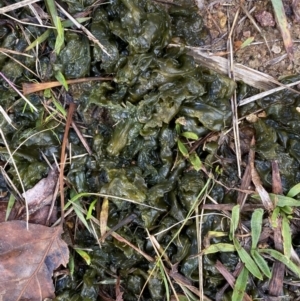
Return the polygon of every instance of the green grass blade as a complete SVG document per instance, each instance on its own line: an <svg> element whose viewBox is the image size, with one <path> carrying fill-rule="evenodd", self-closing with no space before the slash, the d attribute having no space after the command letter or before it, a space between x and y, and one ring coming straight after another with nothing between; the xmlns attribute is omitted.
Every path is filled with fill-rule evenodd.
<svg viewBox="0 0 300 301"><path fill-rule="evenodd" d="M97 199L95 199L90 205L86 216L86 220L89 220L91 218L93 210L94 210L96 202L99 200Z"/></svg>
<svg viewBox="0 0 300 301"><path fill-rule="evenodd" d="M252 245L252 249L255 249L257 246L262 229L262 225L263 215L264 212L263 209L256 209L252 215L251 222L251 227Z"/></svg>
<svg viewBox="0 0 300 301"><path fill-rule="evenodd" d="M163 266L162 267L163 263L161 259L160 259L158 263L158 264L160 271L161 276L163 280L166 292L166 300L169 301L170 299L170 293L168 280L165 273Z"/></svg>
<svg viewBox="0 0 300 301"><path fill-rule="evenodd" d="M187 158L188 157L189 157L188 151L184 144L179 140L177 142L179 151L180 151L183 156Z"/></svg>
<svg viewBox="0 0 300 301"><path fill-rule="evenodd" d="M12 209L14 205L16 200L13 194L10 194L9 200L7 206L5 218L5 221L7 221L11 212Z"/></svg>
<svg viewBox="0 0 300 301"><path fill-rule="evenodd" d="M78 203L76 203L72 202L72 205L75 212L77 216L80 220L85 226L89 232L91 232L90 228L83 214L79 208L77 208L82 206Z"/></svg>
<svg viewBox="0 0 300 301"><path fill-rule="evenodd" d="M74 257L70 252L68 266L71 277L73 279L74 272L75 270L75 266Z"/></svg>
<svg viewBox="0 0 300 301"><path fill-rule="evenodd" d="M248 277L249 273L247 269L247 268L244 267L236 280L234 288L232 297L232 301L242 301L243 299L247 284Z"/></svg>
<svg viewBox="0 0 300 301"><path fill-rule="evenodd" d="M271 0L273 7L275 15L276 22L278 26L280 29L284 44L285 48L290 60L292 61L293 59L293 43L288 26L289 27L286 17L285 11L282 0Z"/></svg>
<svg viewBox="0 0 300 301"><path fill-rule="evenodd" d="M233 244L223 243L216 243L218 244L213 244L208 247L207 248L203 250L203 254L211 254L219 252L234 252L236 250L234 245Z"/></svg>
<svg viewBox="0 0 300 301"><path fill-rule="evenodd" d="M300 201L297 200L293 198L287 196L279 195L274 194L270 193L270 197L275 206L281 207L288 206L300 206Z"/></svg>
<svg viewBox="0 0 300 301"><path fill-rule="evenodd" d="M289 259L291 255L292 244L292 240L291 231L288 218L284 215L283 214L282 225L282 233L283 243L284 255Z"/></svg>
<svg viewBox="0 0 300 301"><path fill-rule="evenodd" d="M241 44L240 49L242 49L248 46L254 41L254 37L253 36L248 38L242 43L242 46Z"/></svg>
<svg viewBox="0 0 300 301"><path fill-rule="evenodd" d="M290 269L292 271L300 278L300 268L285 256L279 252L275 250L271 249L258 249L259 253L266 253L268 254L277 260L281 262L286 265L286 267Z"/></svg>
<svg viewBox="0 0 300 301"><path fill-rule="evenodd" d="M236 230L238 226L240 215L240 207L241 206L237 205L233 207L232 212L232 217L231 221L230 228L229 238L232 240L234 236Z"/></svg>
<svg viewBox="0 0 300 301"><path fill-rule="evenodd" d="M58 16L57 17L56 27L57 33L55 45L55 50L54 48L55 53L59 54L60 50L63 48L64 42L64 28Z"/></svg>
<svg viewBox="0 0 300 301"><path fill-rule="evenodd" d="M278 225L278 217L280 213L280 208L278 207L276 207L272 213L271 218L271 224L273 228L276 228Z"/></svg>
<svg viewBox="0 0 300 301"><path fill-rule="evenodd" d="M64 40L64 30L58 15L56 7L55 2L54 0L46 0L45 2L47 9L48 12L51 17L52 23L56 29L56 36L55 51L58 55L63 46Z"/></svg>
<svg viewBox="0 0 300 301"><path fill-rule="evenodd" d="M196 153L197 152L193 152L189 157L189 160L192 165L196 171L199 171L202 167L202 163L200 159Z"/></svg>
<svg viewBox="0 0 300 301"><path fill-rule="evenodd" d="M31 49L44 42L49 36L51 31L50 30L49 28L48 30L47 30L34 41L25 49L25 52Z"/></svg>
<svg viewBox="0 0 300 301"><path fill-rule="evenodd" d="M269 268L268 264L263 257L259 254L257 250L251 250L251 253L252 257L256 263L257 265L266 277L271 278L271 272Z"/></svg>
<svg viewBox="0 0 300 301"><path fill-rule="evenodd" d="M181 133L181 135L182 136L188 139L192 140L196 140L198 139L198 135L193 132L185 132Z"/></svg>
<svg viewBox="0 0 300 301"><path fill-rule="evenodd" d="M58 72L55 72L55 78L63 85L67 92L68 90L68 85L64 76L60 71L56 71Z"/></svg>
<svg viewBox="0 0 300 301"><path fill-rule="evenodd" d="M81 249L77 248L75 248L75 251L84 259L88 266L89 265L91 264L91 258L88 253Z"/></svg>
<svg viewBox="0 0 300 301"><path fill-rule="evenodd" d="M252 274L257 278L261 280L263 279L261 272L260 273L259 269L254 261L244 248L242 248L240 244L236 238L233 239L234 245L235 247L241 260L245 265L245 266L249 271Z"/></svg>
<svg viewBox="0 0 300 301"><path fill-rule="evenodd" d="M52 29L47 29L44 33L31 43L25 50L25 52L28 51L33 48L47 40L47 39L49 36ZM69 27L73 25L73 22L69 20L66 20L62 22L62 25L64 28ZM82 23L90 19L91 18L87 17L85 18L78 18L75 20L79 23Z"/></svg>
<svg viewBox="0 0 300 301"><path fill-rule="evenodd" d="M300 193L300 183L297 184L290 189L287 195L289 197L293 197Z"/></svg>
<svg viewBox="0 0 300 301"><path fill-rule="evenodd" d="M285 213L287 215L292 215L294 211L292 207L288 206L285 206L280 208L281 212Z"/></svg>

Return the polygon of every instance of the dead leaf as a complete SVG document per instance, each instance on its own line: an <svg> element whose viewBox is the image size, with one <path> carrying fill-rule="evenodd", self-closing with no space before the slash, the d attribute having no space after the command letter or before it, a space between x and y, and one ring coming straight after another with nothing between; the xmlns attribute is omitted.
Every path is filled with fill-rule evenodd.
<svg viewBox="0 0 300 301"><path fill-rule="evenodd" d="M40 301L46 298L55 298L52 278L53 270L62 265L66 266L69 259L69 253L67 244L60 238L62 231L62 227L51 228L40 225L33 224L29 224L29 230L26 229L26 222L22 221L12 221L8 222L0 223L0 272L1 276L0 285L0 300L11 301L25 300L36 301Z"/></svg>
<svg viewBox="0 0 300 301"><path fill-rule="evenodd" d="M49 173L47 177L42 179L33 187L25 192L23 195L25 198L29 207L31 208L36 207L40 208L44 205L46 205L50 203L52 199L51 196L52 196L57 182L58 176L58 171L56 167L54 167Z"/></svg>
<svg viewBox="0 0 300 301"><path fill-rule="evenodd" d="M100 230L101 236L105 235L107 228L108 213L109 207L109 203L108 198L104 198L103 201L100 216Z"/></svg>
<svg viewBox="0 0 300 301"><path fill-rule="evenodd" d="M282 182L281 181L279 169L278 162L277 160L273 160L272 163L272 192L275 194L283 194Z"/></svg>

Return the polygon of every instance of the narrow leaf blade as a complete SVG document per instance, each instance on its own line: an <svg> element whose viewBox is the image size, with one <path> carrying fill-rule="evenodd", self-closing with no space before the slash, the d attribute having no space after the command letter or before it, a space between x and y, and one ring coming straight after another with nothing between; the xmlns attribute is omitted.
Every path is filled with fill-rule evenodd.
<svg viewBox="0 0 300 301"><path fill-rule="evenodd" d="M75 248L75 251L84 259L88 266L89 265L91 264L91 259L88 253L81 249Z"/></svg>
<svg viewBox="0 0 300 301"><path fill-rule="evenodd" d="M249 271L244 267L236 280L234 288L232 297L232 301L242 301L243 299L247 284L248 277L249 273Z"/></svg>
<svg viewBox="0 0 300 301"><path fill-rule="evenodd" d="M242 43L242 46L241 44L240 49L242 49L248 46L253 42L254 38L253 36L248 38Z"/></svg>
<svg viewBox="0 0 300 301"><path fill-rule="evenodd" d="M198 135L193 132L185 132L181 133L181 136L185 137L185 138L193 140L197 140L198 139Z"/></svg>
<svg viewBox="0 0 300 301"><path fill-rule="evenodd" d="M189 160L192 165L196 171L197 171L201 170L202 166L202 163L200 159L196 153L194 152L189 156Z"/></svg>
<svg viewBox="0 0 300 301"><path fill-rule="evenodd" d="M77 203L72 203L73 208L77 216L80 220L85 226L88 230L90 232L91 232L90 228L83 214L79 208L77 208L81 206Z"/></svg>
<svg viewBox="0 0 300 301"><path fill-rule="evenodd" d="M279 26L283 40L286 51L291 61L293 60L293 42L288 28L288 24L283 4L281 0L271 0L275 14L277 25Z"/></svg>
<svg viewBox="0 0 300 301"><path fill-rule="evenodd" d="M251 257L244 248L242 248L240 244L236 238L233 239L234 245L235 247L241 260L245 265L245 266L249 271L252 274L257 278L261 280L263 279L262 275L253 259Z"/></svg>
<svg viewBox="0 0 300 301"><path fill-rule="evenodd" d="M260 208L261 209L256 209L252 215L251 222L251 227L252 245L252 249L255 249L257 246L262 229L262 223L264 210Z"/></svg>
<svg viewBox="0 0 300 301"><path fill-rule="evenodd" d="M288 218L284 215L283 214L282 225L282 233L283 243L284 255L289 259L291 255L292 243L291 231Z"/></svg>
<svg viewBox="0 0 300 301"><path fill-rule="evenodd" d="M12 209L14 206L16 200L13 194L11 194L9 198L9 200L7 206L6 212L5 221L7 221L12 210Z"/></svg>
<svg viewBox="0 0 300 301"><path fill-rule="evenodd" d="M236 230L238 226L240 214L240 207L241 206L237 205L233 207L232 212L232 218L230 226L230 229L229 238L232 240L234 236Z"/></svg>
<svg viewBox="0 0 300 301"><path fill-rule="evenodd" d="M260 269L266 277L271 278L271 272L267 263L263 257L259 254L257 250L252 250L251 253L252 257Z"/></svg>
<svg viewBox="0 0 300 301"><path fill-rule="evenodd" d="M58 81L63 85L67 92L68 90L68 85L66 80L63 74L59 71L58 71L56 72L55 73L55 77L57 80Z"/></svg>
<svg viewBox="0 0 300 301"><path fill-rule="evenodd" d="M95 207L95 205L98 200L96 198L90 205L86 216L86 220L88 220L92 217L92 213Z"/></svg>
<svg viewBox="0 0 300 301"><path fill-rule="evenodd" d="M180 151L183 156L187 158L188 157L189 157L188 151L184 144L179 140L177 142L179 151Z"/></svg>
<svg viewBox="0 0 300 301"><path fill-rule="evenodd" d="M266 253L270 255L277 260L285 264L287 268L288 268L292 271L299 277L300 277L300 268L285 256L279 252L275 250L271 249L258 249L259 253Z"/></svg>
<svg viewBox="0 0 300 301"><path fill-rule="evenodd" d="M211 254L219 252L234 252L235 250L235 248L233 244L221 243L216 243L218 244L213 244L208 247L205 249L204 249L202 253L205 254Z"/></svg>
<svg viewBox="0 0 300 301"><path fill-rule="evenodd" d="M277 228L278 224L278 217L280 213L280 208L278 207L276 207L272 213L271 218L271 224L273 228Z"/></svg>
<svg viewBox="0 0 300 301"><path fill-rule="evenodd" d="M270 197L274 204L279 207L290 206L300 206L300 201L290 197L281 195L278 195L270 193Z"/></svg>
<svg viewBox="0 0 300 301"><path fill-rule="evenodd" d="M297 184L290 189L287 195L288 197L292 197L292 198L298 194L300 193L300 183Z"/></svg>

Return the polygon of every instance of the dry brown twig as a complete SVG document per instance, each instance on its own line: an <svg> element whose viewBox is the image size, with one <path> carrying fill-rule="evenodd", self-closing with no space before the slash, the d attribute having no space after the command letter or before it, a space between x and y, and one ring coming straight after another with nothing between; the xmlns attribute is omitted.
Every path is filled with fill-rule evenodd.
<svg viewBox="0 0 300 301"><path fill-rule="evenodd" d="M53 82L35 83L23 83L22 86L23 94L26 95L40 91L56 87L62 86L62 83L58 81L51 81ZM69 80L66 80L67 84L74 84L86 82L91 81L110 81L114 78L110 77L105 78L103 77L88 77L86 78L81 78Z"/></svg>
<svg viewBox="0 0 300 301"><path fill-rule="evenodd" d="M231 98L232 119L232 123L234 138L235 149L237 165L238 176L241 177L241 154L240 143L239 126L238 117L237 106L236 91L235 89L234 94ZM232 35L236 24L240 9L238 9L235 15L235 17L228 38L227 42L227 46L229 54L230 69L228 70L229 76L229 77L235 81L235 74L234 69L233 54Z"/></svg>

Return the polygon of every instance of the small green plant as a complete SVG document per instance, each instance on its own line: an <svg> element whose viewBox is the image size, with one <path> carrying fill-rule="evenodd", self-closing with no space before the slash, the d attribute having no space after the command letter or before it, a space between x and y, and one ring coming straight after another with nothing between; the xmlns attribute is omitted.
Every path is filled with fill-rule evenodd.
<svg viewBox="0 0 300 301"><path fill-rule="evenodd" d="M251 237L252 241L250 251L248 248L244 248L235 234L240 222L240 205L233 206L230 226L230 230L228 235L232 243L222 243L212 244L202 251L203 254L210 254L218 252L231 252L236 251L240 259L245 265L236 280L233 291L232 300L235 301L239 301L243 299L247 284L248 277L250 272L255 278L262 280L264 277L271 278L271 270L266 260L264 259L263 254L265 254L285 264L287 268L297 275L300 279L300 268L291 261L292 239L291 231L289 222L295 206L300 206L300 201L293 198L300 193L300 183L291 188L286 196L273 194L269 194L274 206L273 212L269 212L270 224L273 229L279 226L279 218L281 221L281 231L283 239L283 254L274 249L263 249L259 248L258 244L262 229L264 210L262 209L255 209L251 218ZM259 195L253 195L254 198L259 199ZM215 233L218 237L223 236Z"/></svg>
<svg viewBox="0 0 300 301"><path fill-rule="evenodd" d="M176 125L175 127L177 135L177 145L178 149L183 156L189 161L196 171L200 170L202 166L202 163L196 152L194 151L190 153L183 142L183 139L195 141L199 139L198 135L192 132L187 131L183 132L181 126L181 125L185 123L185 122L184 118L178 118L176 121Z"/></svg>

